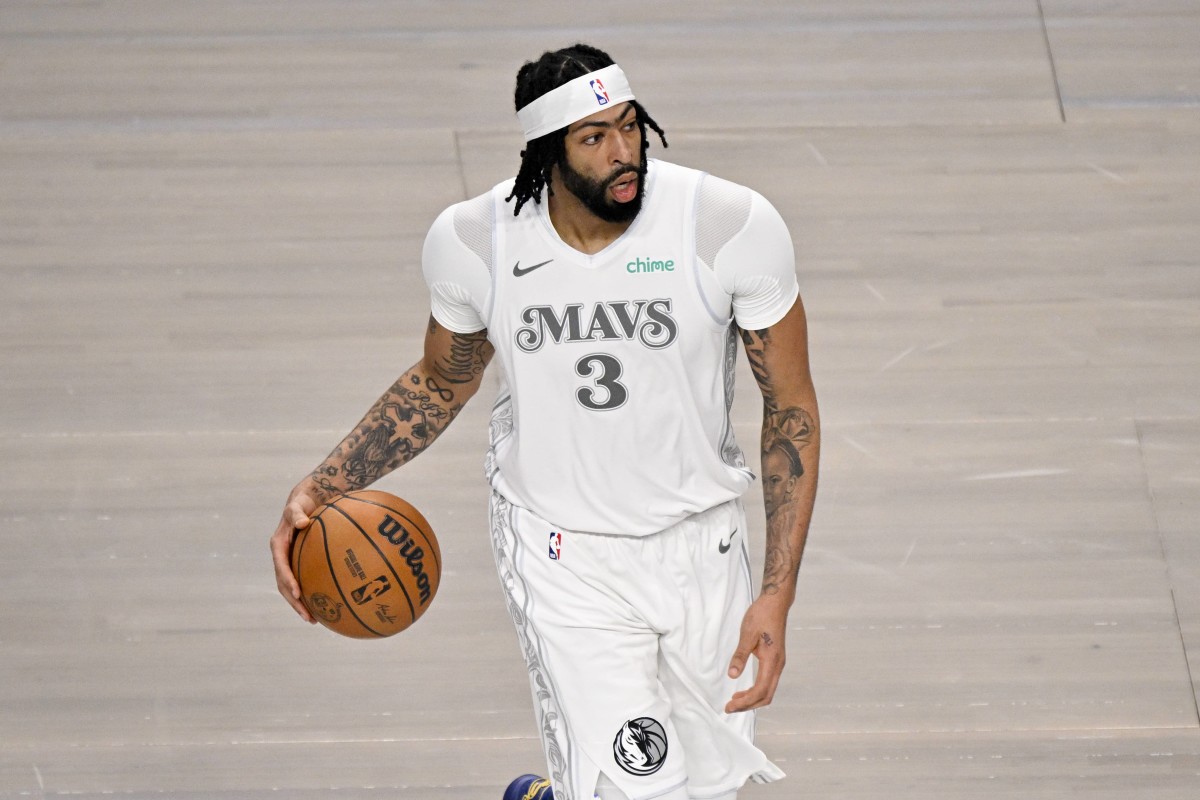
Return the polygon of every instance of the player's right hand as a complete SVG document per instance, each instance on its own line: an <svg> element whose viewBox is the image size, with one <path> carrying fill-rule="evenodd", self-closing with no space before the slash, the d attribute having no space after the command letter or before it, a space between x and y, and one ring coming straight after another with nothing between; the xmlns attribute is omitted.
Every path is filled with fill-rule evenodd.
<svg viewBox="0 0 1200 800"><path fill-rule="evenodd" d="M279 525L271 537L270 544L278 590L283 597L302 618L310 623L316 622L301 600L300 586L290 567L291 546L296 533L309 525L309 516L320 504L306 491L298 486L292 492L283 511Z"/></svg>

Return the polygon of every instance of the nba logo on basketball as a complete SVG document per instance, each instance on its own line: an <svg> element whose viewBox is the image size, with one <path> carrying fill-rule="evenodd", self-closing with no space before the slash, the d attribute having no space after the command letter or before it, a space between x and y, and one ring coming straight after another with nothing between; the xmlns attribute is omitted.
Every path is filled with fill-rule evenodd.
<svg viewBox="0 0 1200 800"><path fill-rule="evenodd" d="M551 532L549 539L549 559L559 561L561 555L562 534L558 532Z"/></svg>
<svg viewBox="0 0 1200 800"><path fill-rule="evenodd" d="M602 106L609 103L609 97L605 89L601 80L597 79L592 79L590 83L596 97L597 103Z"/></svg>

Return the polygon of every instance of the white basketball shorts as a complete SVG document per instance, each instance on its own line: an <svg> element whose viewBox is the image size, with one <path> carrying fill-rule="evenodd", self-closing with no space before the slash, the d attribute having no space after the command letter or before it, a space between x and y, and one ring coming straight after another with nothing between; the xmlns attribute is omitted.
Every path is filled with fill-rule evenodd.
<svg viewBox="0 0 1200 800"><path fill-rule="evenodd" d="M729 799L748 780L767 782L784 776L753 744L754 712L726 714L723 708L733 694L753 683L751 668L735 681L727 676L728 665L738 641L741 621L753 595L741 502L734 500L686 519L657 534L639 537L589 534L562 530L493 492L491 507L492 539L498 570L529 672L536 715L557 800L590 800L601 772L632 800L659 798Z"/></svg>

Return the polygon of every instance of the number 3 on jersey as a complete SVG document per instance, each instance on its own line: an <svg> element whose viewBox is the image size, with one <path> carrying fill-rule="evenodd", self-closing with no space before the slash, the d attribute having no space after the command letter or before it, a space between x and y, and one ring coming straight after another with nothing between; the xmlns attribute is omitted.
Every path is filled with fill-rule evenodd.
<svg viewBox="0 0 1200 800"><path fill-rule="evenodd" d="M623 370L621 362L610 354L590 354L579 359L575 366L576 373L581 377L593 379L593 386L580 387L575 394L579 403L589 410L600 411L615 409L623 405L628 400L628 389L618 380Z"/></svg>

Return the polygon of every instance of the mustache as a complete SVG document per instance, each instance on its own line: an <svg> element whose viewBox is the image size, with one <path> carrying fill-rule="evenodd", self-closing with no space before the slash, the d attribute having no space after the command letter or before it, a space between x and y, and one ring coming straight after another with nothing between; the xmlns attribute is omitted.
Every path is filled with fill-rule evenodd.
<svg viewBox="0 0 1200 800"><path fill-rule="evenodd" d="M627 165L622 167L617 168L607 180L603 184L606 189L617 182L626 175L635 174L640 177L645 174L645 169L641 167L633 165Z"/></svg>

